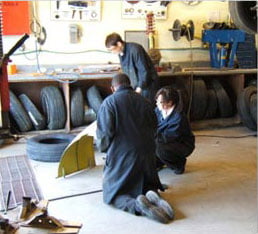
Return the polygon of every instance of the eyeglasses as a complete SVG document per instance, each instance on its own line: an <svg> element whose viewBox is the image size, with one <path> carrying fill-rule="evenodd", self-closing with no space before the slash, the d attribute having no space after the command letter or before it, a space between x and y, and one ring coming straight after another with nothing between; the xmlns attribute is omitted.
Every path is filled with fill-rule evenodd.
<svg viewBox="0 0 258 234"><path fill-rule="evenodd" d="M162 104L166 102L162 101L156 100L156 104Z"/></svg>
<svg viewBox="0 0 258 234"><path fill-rule="evenodd" d="M115 50L117 48L114 46L110 46L110 47L106 49L110 52L111 52Z"/></svg>

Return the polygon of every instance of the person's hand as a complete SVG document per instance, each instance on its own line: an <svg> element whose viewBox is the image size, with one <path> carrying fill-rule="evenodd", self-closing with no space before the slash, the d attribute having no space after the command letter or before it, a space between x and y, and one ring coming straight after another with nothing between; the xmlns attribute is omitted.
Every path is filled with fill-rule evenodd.
<svg viewBox="0 0 258 234"><path fill-rule="evenodd" d="M135 93L136 92L140 94L141 94L142 90L140 87L138 87L135 89Z"/></svg>

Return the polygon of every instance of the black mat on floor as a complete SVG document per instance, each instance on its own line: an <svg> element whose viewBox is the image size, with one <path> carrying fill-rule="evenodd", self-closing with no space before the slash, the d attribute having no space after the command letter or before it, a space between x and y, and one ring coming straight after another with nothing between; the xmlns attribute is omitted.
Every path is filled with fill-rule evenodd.
<svg viewBox="0 0 258 234"><path fill-rule="evenodd" d="M9 191L11 191L10 201L9 204L9 208L13 208L22 203L22 197L25 196L30 197L38 201L44 198L43 197L36 180L35 175L33 171L29 161L26 155L20 155L14 156L4 157L0 158L0 210L4 210L6 206L6 203Z"/></svg>

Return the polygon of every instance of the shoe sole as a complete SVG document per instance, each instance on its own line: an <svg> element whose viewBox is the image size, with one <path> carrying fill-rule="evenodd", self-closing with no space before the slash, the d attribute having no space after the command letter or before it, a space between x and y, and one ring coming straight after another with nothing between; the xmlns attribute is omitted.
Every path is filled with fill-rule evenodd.
<svg viewBox="0 0 258 234"><path fill-rule="evenodd" d="M173 220L174 218L174 211L167 201L166 201L159 196L158 194L153 191L148 191L146 194L147 199L153 204L159 207L164 210L165 214L166 213L170 220Z"/></svg>
<svg viewBox="0 0 258 234"><path fill-rule="evenodd" d="M136 204L141 211L141 213L149 218L150 218L159 222L166 224L170 221L169 220L166 215L164 211L160 208L154 205L143 195L139 195L136 200Z"/></svg>

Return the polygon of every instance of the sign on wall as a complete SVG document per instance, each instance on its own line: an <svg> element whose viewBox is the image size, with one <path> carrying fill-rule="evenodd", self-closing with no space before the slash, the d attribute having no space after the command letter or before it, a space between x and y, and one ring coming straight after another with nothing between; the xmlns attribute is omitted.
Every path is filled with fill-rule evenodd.
<svg viewBox="0 0 258 234"><path fill-rule="evenodd" d="M28 34L30 33L29 10L29 1L1 1L0 5L2 14L2 21L3 25L2 30L3 35L21 35L26 33Z"/></svg>
<svg viewBox="0 0 258 234"><path fill-rule="evenodd" d="M165 6L162 2L164 1L123 1L122 4L122 18L127 19L141 19L146 18L146 16L149 12L153 12L155 19L163 19L163 20L167 19L167 8L165 3Z"/></svg>
<svg viewBox="0 0 258 234"><path fill-rule="evenodd" d="M62 0L58 0L56 1L51 1L51 20L62 21L66 20L69 21L100 21L101 17L101 1L85 1L65 0L67 1Z"/></svg>

